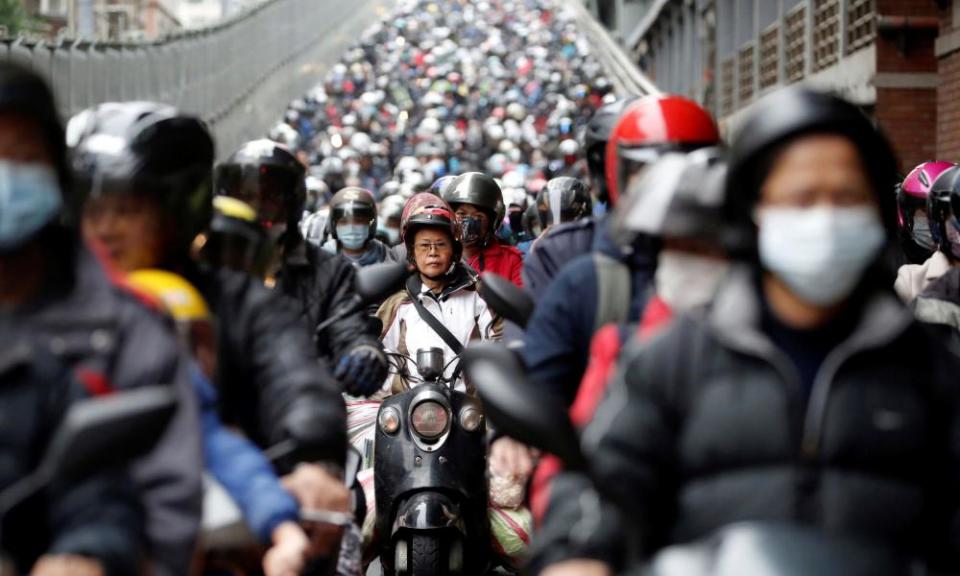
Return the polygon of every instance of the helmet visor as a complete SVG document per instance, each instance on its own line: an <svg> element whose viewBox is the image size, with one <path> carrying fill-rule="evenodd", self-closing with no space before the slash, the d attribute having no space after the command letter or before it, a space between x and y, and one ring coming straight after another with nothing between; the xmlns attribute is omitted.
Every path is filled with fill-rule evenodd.
<svg viewBox="0 0 960 576"><path fill-rule="evenodd" d="M217 171L217 193L237 198L251 205L257 212L262 223L280 224L286 222L296 209L305 186L303 179L292 171L272 166L230 165L219 167Z"/></svg>

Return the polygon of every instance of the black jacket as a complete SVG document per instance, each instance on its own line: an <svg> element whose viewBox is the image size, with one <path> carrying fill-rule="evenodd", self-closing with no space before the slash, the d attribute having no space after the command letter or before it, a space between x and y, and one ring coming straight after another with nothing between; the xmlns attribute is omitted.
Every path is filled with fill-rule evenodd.
<svg viewBox="0 0 960 576"><path fill-rule="evenodd" d="M179 405L174 419L152 452L133 466L131 473L142 494L151 555L161 575L178 575L187 572L201 518L202 456L197 399L187 372L186 355L181 351L172 322L157 310L152 310L110 274L72 234L53 230L45 241L51 277L44 292L33 303L6 319L7 325L0 327L0 333L15 338L28 334L74 373L95 387L123 390L143 386L170 385L176 388Z"/></svg>
<svg viewBox="0 0 960 576"><path fill-rule="evenodd" d="M742 520L793 521L877 540L893 548L954 568L960 553L958 526L960 467L960 389L957 384L960 362L886 290L863 291L860 317L851 335L829 354L817 374L807 403L794 364L760 330L760 299L751 273L741 270L731 276L703 318L680 317L646 344L634 344L624 353L605 400L582 438L602 494L616 504L632 527L631 547L648 553L665 544L700 539L723 525Z"/></svg>
<svg viewBox="0 0 960 576"><path fill-rule="evenodd" d="M280 293L265 288L259 280L240 272L223 269L201 272L192 279L203 295L217 321L218 356L216 382L220 391L221 414L225 422L239 426L250 439L264 449L288 438L289 419L301 410L309 411L317 422L323 422L322 434L310 439L311 445L300 447L325 460L342 463L346 450L345 409L338 385L333 379L326 363L316 359L305 325L298 316L295 305Z"/></svg>
<svg viewBox="0 0 960 576"><path fill-rule="evenodd" d="M379 329L370 322L364 310L360 310L337 321L321 334L315 334L316 327L335 312L347 306L355 292L355 269L344 257L324 251L320 248L301 242L286 257L277 282L282 292L299 303L300 313L314 334L317 356L327 359L334 365L355 346L365 344L379 349Z"/></svg>
<svg viewBox="0 0 960 576"><path fill-rule="evenodd" d="M28 573L32 564L43 554L71 554L88 556L102 562L108 575L136 574L143 547L143 519L137 492L127 475L119 470L103 470L79 481L57 482L10 510L2 519L0 527L0 550L12 556L20 573ZM26 338L13 341L3 338L0 350L0 463L0 490L5 489L37 468L45 449L71 402L88 395L56 358Z"/></svg>

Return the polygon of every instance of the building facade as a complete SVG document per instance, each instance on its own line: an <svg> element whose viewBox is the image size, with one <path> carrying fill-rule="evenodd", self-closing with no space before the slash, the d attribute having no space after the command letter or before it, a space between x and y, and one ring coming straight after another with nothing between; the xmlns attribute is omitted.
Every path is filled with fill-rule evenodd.
<svg viewBox="0 0 960 576"><path fill-rule="evenodd" d="M887 131L905 167L938 156L938 89L941 85L939 69L955 66L960 84L960 56L937 37L953 31L953 0L742 0L657 0L641 23L623 44L660 89L697 99L715 114L726 131L734 130L745 109L765 93L790 84L800 83L835 92L858 104ZM960 16L955 43L960 48ZM960 153L960 135L953 147Z"/></svg>

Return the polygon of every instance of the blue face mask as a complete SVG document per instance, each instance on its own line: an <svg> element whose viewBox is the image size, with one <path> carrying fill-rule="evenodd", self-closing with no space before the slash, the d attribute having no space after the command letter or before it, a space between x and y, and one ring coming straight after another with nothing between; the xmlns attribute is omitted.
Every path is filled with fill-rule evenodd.
<svg viewBox="0 0 960 576"><path fill-rule="evenodd" d="M0 161L0 251L10 251L22 245L56 217L62 208L62 196L56 172L47 165Z"/></svg>
<svg viewBox="0 0 960 576"><path fill-rule="evenodd" d="M357 250L362 249L367 240L369 229L368 225L358 224L342 224L336 226L337 238L344 248L352 250Z"/></svg>

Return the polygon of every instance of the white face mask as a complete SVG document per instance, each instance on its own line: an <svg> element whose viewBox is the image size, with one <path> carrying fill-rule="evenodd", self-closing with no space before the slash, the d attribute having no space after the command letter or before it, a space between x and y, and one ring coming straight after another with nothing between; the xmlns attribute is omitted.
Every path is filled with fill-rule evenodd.
<svg viewBox="0 0 960 576"><path fill-rule="evenodd" d="M759 254L762 265L787 285L793 294L810 304L825 306L837 304L852 292L868 267L878 255L885 242L885 232L875 208L868 206L843 208L823 207L807 208L766 208L758 210L756 218L759 228Z"/></svg>
<svg viewBox="0 0 960 576"><path fill-rule="evenodd" d="M664 250L659 253L654 280L658 296L674 311L683 312L705 305L711 301L720 283L726 275L729 263L720 259L704 257L686 252L671 250Z"/></svg>

